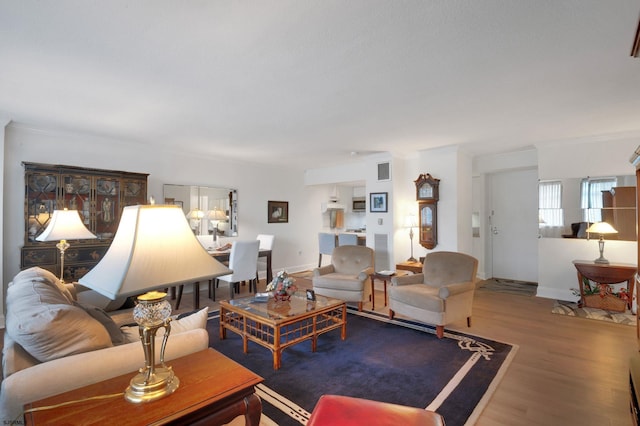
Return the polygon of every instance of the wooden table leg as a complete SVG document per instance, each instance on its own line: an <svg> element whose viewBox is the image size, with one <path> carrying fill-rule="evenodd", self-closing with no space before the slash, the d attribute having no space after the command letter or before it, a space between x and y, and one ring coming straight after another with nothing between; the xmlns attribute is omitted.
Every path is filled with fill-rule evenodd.
<svg viewBox="0 0 640 426"><path fill-rule="evenodd" d="M255 393L245 398L245 402L247 409L245 416L246 425L253 426L259 426L262 408L260 399Z"/></svg>
<svg viewBox="0 0 640 426"><path fill-rule="evenodd" d="M580 297L578 307L583 307L585 303L584 294L583 281L583 277L582 275L578 270L577 275L579 283L579 287Z"/></svg>
<svg viewBox="0 0 640 426"><path fill-rule="evenodd" d="M195 282L194 285L193 289L194 295L193 294L194 302L194 309L199 309L199 303L200 289L199 282Z"/></svg>
<svg viewBox="0 0 640 426"><path fill-rule="evenodd" d="M243 346L243 351L245 354L248 353L248 342L247 321L247 317L243 315L243 328L242 332Z"/></svg>
<svg viewBox="0 0 640 426"><path fill-rule="evenodd" d="M387 282L385 279L383 283L384 285L384 305L386 308L387 304Z"/></svg>
<svg viewBox="0 0 640 426"><path fill-rule="evenodd" d="M281 366L281 353L280 342L281 338L280 333L280 326L276 325L274 328L274 339L273 362L273 366L274 370L278 370Z"/></svg>
<svg viewBox="0 0 640 426"><path fill-rule="evenodd" d="M371 294L372 306L372 310L375 310L375 292L374 283L375 279L373 275L370 277L371 283Z"/></svg>
<svg viewBox="0 0 640 426"><path fill-rule="evenodd" d="M346 338L347 312L346 307L346 303L345 303L342 308L342 319L341 336L341 340L345 340Z"/></svg>
<svg viewBox="0 0 640 426"><path fill-rule="evenodd" d="M226 329L224 325L225 323L225 311L223 307L220 307L220 312L219 325L220 333L219 331L220 337L220 339L223 340L226 338Z"/></svg>

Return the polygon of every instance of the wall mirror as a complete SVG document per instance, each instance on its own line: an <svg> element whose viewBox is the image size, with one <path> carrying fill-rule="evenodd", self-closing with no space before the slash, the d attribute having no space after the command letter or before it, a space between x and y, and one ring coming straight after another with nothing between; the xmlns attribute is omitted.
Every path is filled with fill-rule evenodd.
<svg viewBox="0 0 640 426"><path fill-rule="evenodd" d="M539 182L539 236L546 238L599 238L599 235L590 234L585 231L591 223L603 221L607 222L617 230L617 234L606 235L605 239L614 239L630 241L636 241L637 237L636 224L636 180L634 175L624 175L622 176L613 176L574 178L544 180Z"/></svg>
<svg viewBox="0 0 640 426"><path fill-rule="evenodd" d="M163 187L164 204L180 205L188 219L192 229L196 235L238 236L238 213L237 190L228 188L219 188L215 187L166 184Z"/></svg>

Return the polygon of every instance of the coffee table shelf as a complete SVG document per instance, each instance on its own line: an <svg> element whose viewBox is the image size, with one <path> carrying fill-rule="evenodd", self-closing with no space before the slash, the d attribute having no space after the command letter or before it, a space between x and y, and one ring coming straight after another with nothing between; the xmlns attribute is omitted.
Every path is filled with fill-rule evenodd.
<svg viewBox="0 0 640 426"><path fill-rule="evenodd" d="M248 353L248 342L252 341L272 351L273 355L273 369L280 369L282 351L288 347L310 339L312 343L312 351L316 352L318 336L335 329L341 329L341 339L346 340L346 303L340 300L317 295L315 301L310 301L301 293L296 293L287 301L277 301L272 297L266 302L257 302L254 297L239 298L228 301L224 300L220 302L220 338L225 340L227 329L241 336L243 340L243 352Z"/></svg>

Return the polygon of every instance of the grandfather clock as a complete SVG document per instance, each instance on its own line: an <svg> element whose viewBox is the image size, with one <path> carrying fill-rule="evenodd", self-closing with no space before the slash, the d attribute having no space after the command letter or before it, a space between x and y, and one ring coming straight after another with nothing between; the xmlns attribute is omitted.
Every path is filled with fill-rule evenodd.
<svg viewBox="0 0 640 426"><path fill-rule="evenodd" d="M415 180L416 190L416 198L418 202L419 210L419 243L427 249L433 249L437 244L437 205L439 198L439 179L434 178L429 174L422 174Z"/></svg>

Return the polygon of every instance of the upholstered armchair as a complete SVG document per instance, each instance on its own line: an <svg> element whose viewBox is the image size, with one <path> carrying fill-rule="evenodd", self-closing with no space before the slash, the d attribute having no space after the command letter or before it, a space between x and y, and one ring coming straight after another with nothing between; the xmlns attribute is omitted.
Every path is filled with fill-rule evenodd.
<svg viewBox="0 0 640 426"><path fill-rule="evenodd" d="M436 334L441 339L444 334L444 326L466 318L468 327L471 327L471 316L478 262L474 257L462 253L441 251L429 253L426 257L423 266L423 272L418 274L393 277L389 291L389 316L392 320L396 313L430 324L436 325Z"/></svg>
<svg viewBox="0 0 640 426"><path fill-rule="evenodd" d="M312 279L314 292L320 295L358 303L358 309L362 311L363 301L369 300L371 289L369 284L370 276L374 271L374 253L373 249L363 246L346 245L335 247L331 255L331 264L314 269Z"/></svg>

